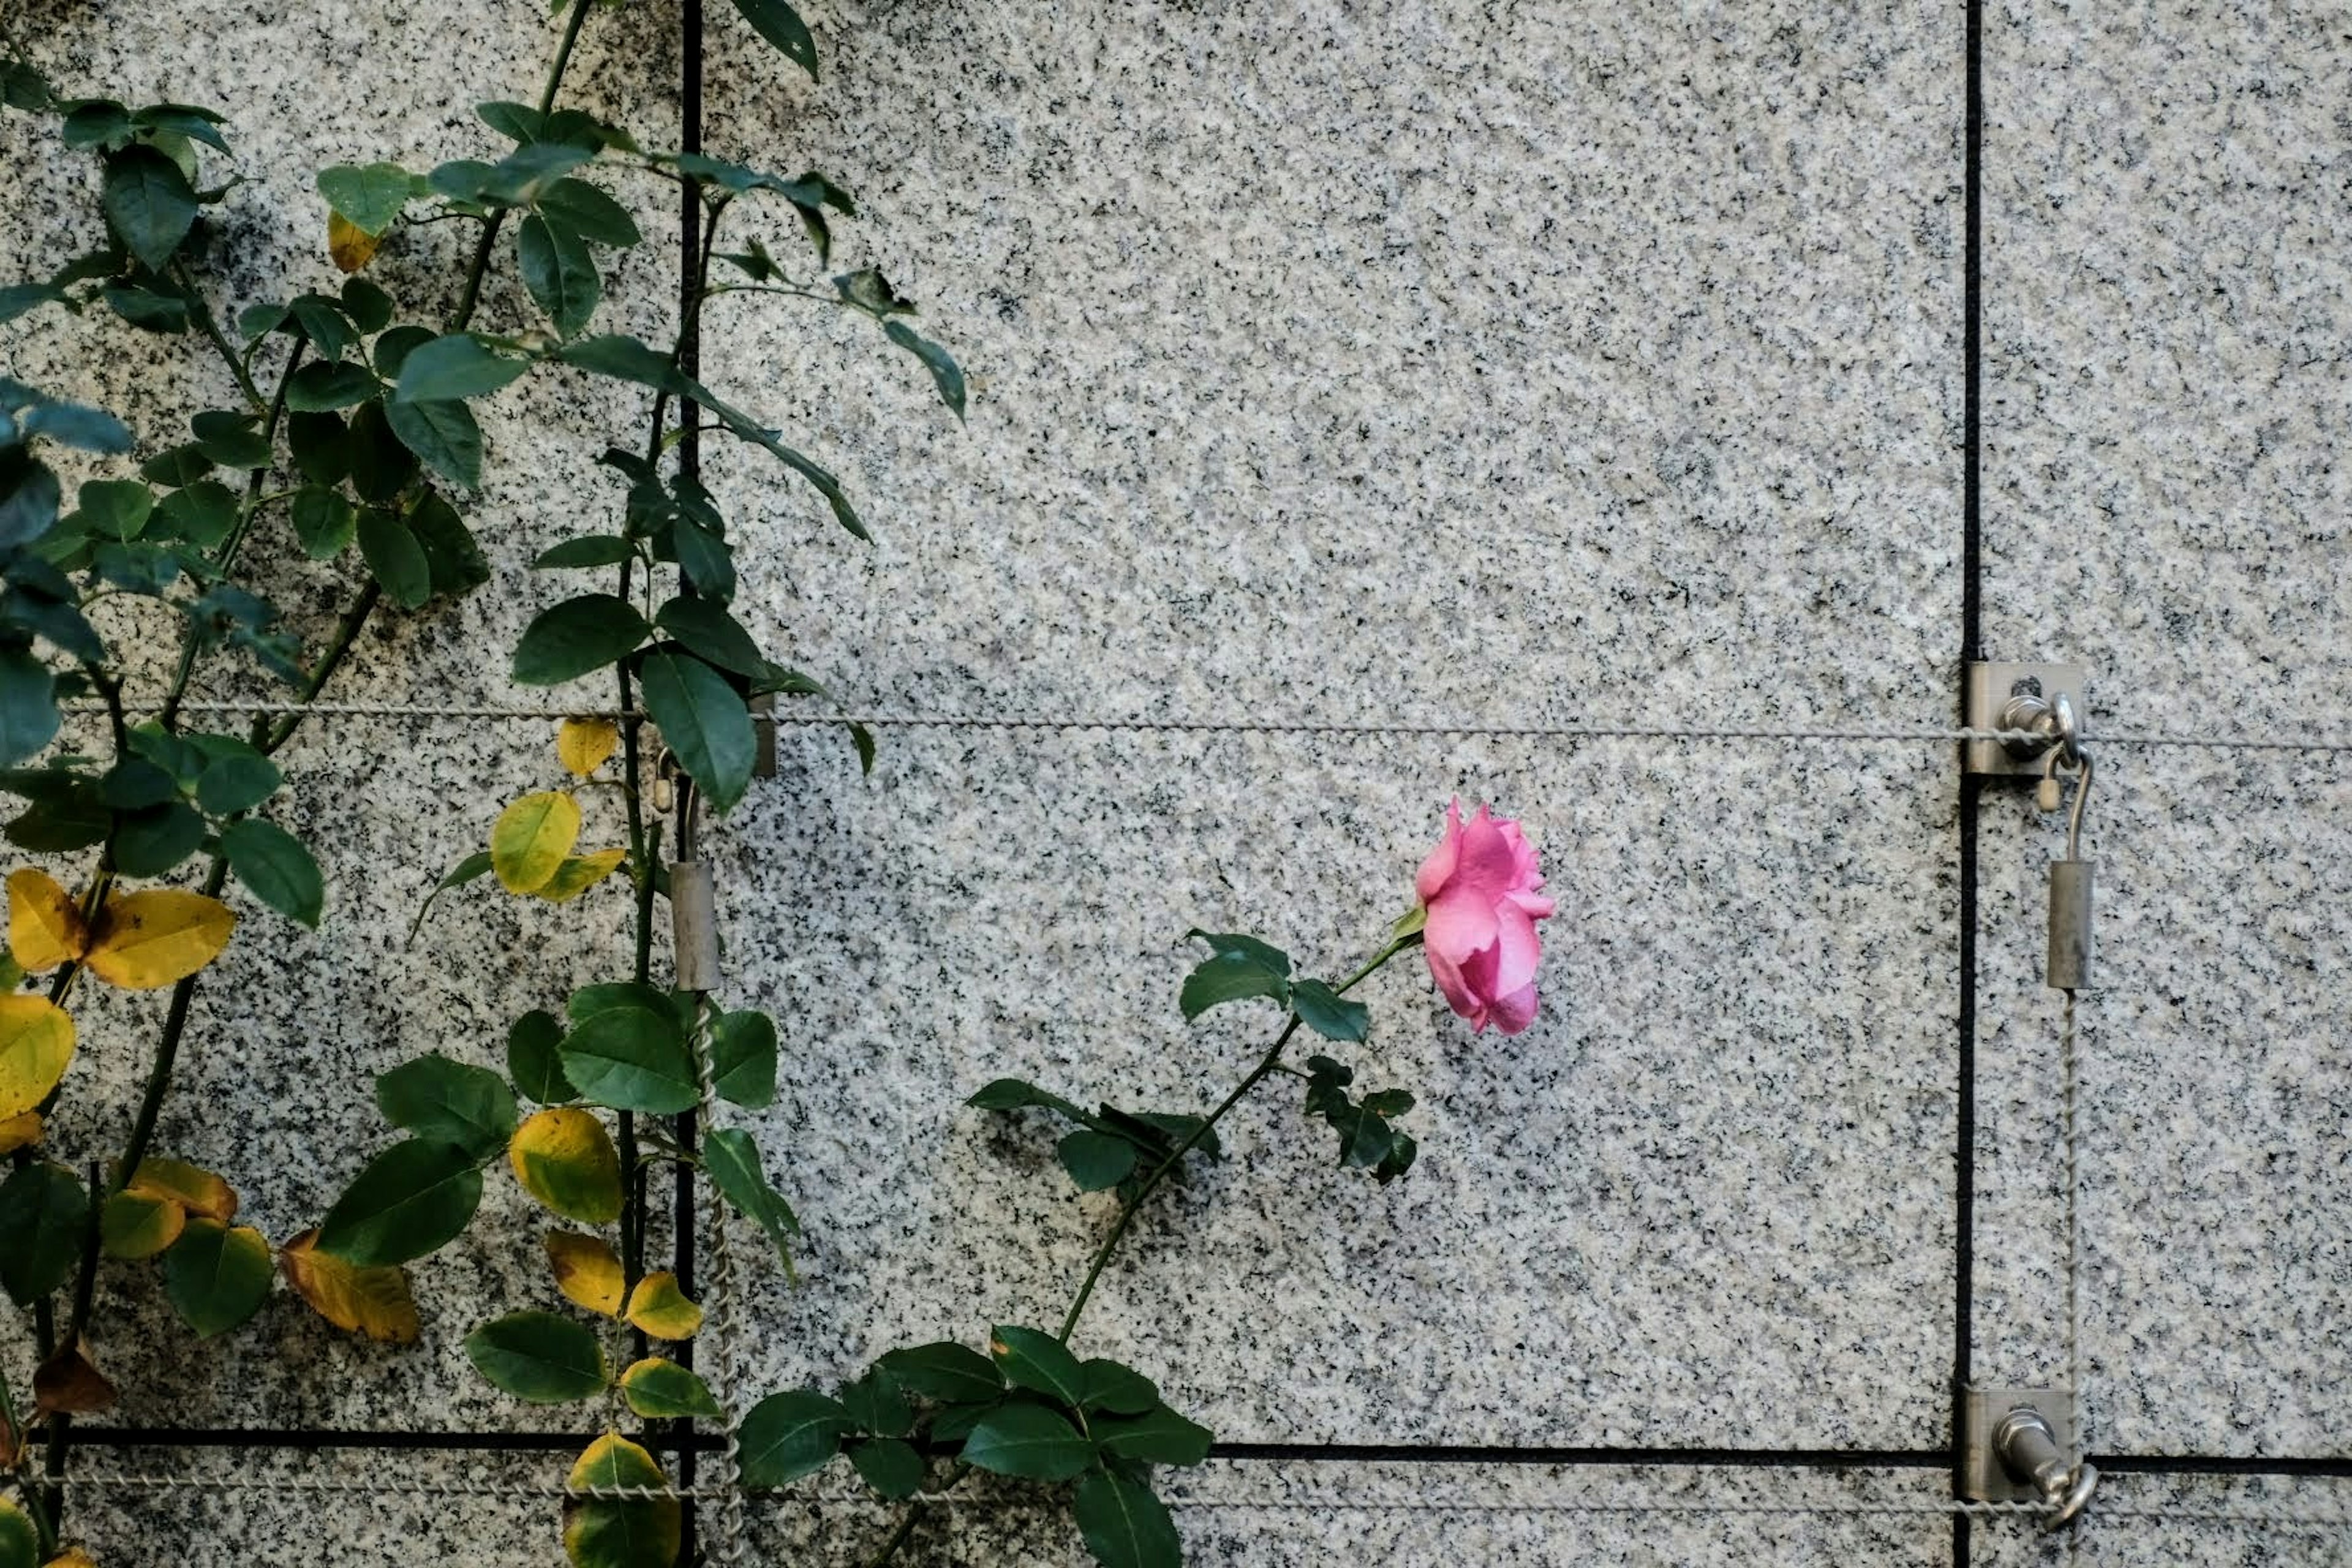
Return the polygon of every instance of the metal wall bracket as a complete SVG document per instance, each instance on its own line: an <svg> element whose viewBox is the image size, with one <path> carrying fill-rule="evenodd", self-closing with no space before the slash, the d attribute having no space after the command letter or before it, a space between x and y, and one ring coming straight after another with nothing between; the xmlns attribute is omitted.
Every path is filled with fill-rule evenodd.
<svg viewBox="0 0 2352 1568"><path fill-rule="evenodd" d="M1966 742L1965 770L1968 773L1996 776L2039 776L2043 771L2042 756L2061 740L2061 714L2070 709L2077 726L2088 713L2083 669L2078 665L1975 662L1967 665L1965 727L1972 731L2031 731L2042 738L2011 742L1975 740Z"/></svg>
<svg viewBox="0 0 2352 1568"><path fill-rule="evenodd" d="M1971 1388L1962 1390L1960 1493L1965 1500L1994 1502L2046 1502L2058 1510L2048 1521L2053 1529L2074 1521L2086 1505L2098 1480L2098 1471L2076 1454L2068 1395L2064 1391Z"/></svg>
<svg viewBox="0 0 2352 1568"><path fill-rule="evenodd" d="M763 779L774 778L777 773L777 744L774 717L775 695L772 692L760 694L751 699L749 705L755 733L755 756L752 777Z"/></svg>

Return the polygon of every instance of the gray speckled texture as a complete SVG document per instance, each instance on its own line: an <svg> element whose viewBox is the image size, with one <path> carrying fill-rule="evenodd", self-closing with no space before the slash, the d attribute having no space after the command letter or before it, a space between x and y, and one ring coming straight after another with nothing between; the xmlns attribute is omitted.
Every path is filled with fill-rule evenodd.
<svg viewBox="0 0 2352 1568"><path fill-rule="evenodd" d="M2088 666L2095 729L2294 735L2352 731L2343 340L2351 324L2340 202L2352 77L2330 6L1994 6L1987 26L1985 637L1995 658L2073 657ZM2093 1442L2112 1451L2341 1454L2352 1262L2340 1221L2352 1184L2340 974L2352 944L2347 797L2336 759L2110 747L2089 817L2101 884L2099 991L2085 999L2085 1220L2096 1269L2085 1288ZM2001 1378L2049 1372L2059 1346L2035 1321L2058 1310L2054 994L2040 988L2043 866L2063 834L2003 791L1986 810L1981 1079L1988 1087L1978 1226L1979 1366Z"/></svg>
<svg viewBox="0 0 2352 1568"><path fill-rule="evenodd" d="M1188 925L1267 931L1318 973L1343 973L1410 898L1407 879L1446 792L1520 803L1561 900L1543 1016L1527 1036L1475 1039L1436 1003L1418 962L1401 963L1370 984L1373 1040L1336 1054L1418 1094L1423 1164L1389 1190L1331 1168L1330 1132L1302 1121L1290 1083L1235 1116L1230 1162L1141 1230L1083 1331L1093 1349L1140 1361L1223 1435L1245 1439L1914 1447L1938 1439L1948 1320L1914 1309L1947 1289L1950 1270L1949 893L1914 824L1949 816L1949 778L1926 755L1840 767L1798 800L1772 793L1770 762L1717 749L1675 758L1672 787L1705 840L1625 831L1627 806L1663 776L1645 747L1427 742L1412 748L1250 739L889 736L874 781L859 788L845 746L829 732L788 743L785 773L803 784L753 802L725 838L721 903L741 992L774 1005L791 1042L785 1100L760 1118L813 1237L798 1292L770 1277L756 1299L763 1384L841 1373L892 1343L1053 1320L1110 1212L1052 1167L1048 1128L952 1107L994 1076L1034 1077L1085 1102L1112 1093L1139 1108L1206 1109L1253 1061L1271 1020L1234 1007L1186 1029L1174 1006ZM1772 1393L1800 1384L1836 1394L1791 1403ZM903 1181L908 1149L938 1179ZM1692 955L1731 947L1744 955L1727 967Z"/></svg>
<svg viewBox="0 0 2352 1568"><path fill-rule="evenodd" d="M1972 1568L2174 1568L2187 1564L2259 1568L2325 1568L2343 1563L2352 1547L2352 1490L2341 1480L2131 1474L2105 1476L2090 1511L2074 1531L2052 1535L2031 1524L1999 1521L1974 1525L1970 1558Z"/></svg>

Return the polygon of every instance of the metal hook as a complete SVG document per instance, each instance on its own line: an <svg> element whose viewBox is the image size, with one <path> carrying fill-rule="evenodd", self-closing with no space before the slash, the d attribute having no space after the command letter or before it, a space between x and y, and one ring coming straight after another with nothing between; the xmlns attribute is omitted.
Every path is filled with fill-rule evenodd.
<svg viewBox="0 0 2352 1568"><path fill-rule="evenodd" d="M2091 757L2077 747L2074 752L2076 777L2074 789L2074 797L2069 817L2066 858L2070 860L2081 860L2081 837L2083 821L2094 777L2094 766Z"/></svg>

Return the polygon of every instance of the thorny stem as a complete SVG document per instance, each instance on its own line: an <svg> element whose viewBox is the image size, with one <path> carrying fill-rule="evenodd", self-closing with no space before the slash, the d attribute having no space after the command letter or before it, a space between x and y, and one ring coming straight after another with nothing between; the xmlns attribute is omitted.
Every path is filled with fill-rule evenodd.
<svg viewBox="0 0 2352 1568"><path fill-rule="evenodd" d="M1281 1062L1282 1054L1301 1026L1302 1018L1292 1011L1268 1049L1239 1084L1179 1145L1157 1164L1122 1206L1110 1231L1097 1250L1055 1338L1066 1342L1076 1328L1108 1264L1144 1205L1195 1147L1265 1079L1280 1072L1294 1072ZM1334 989L1336 994L1349 992L1394 956L1422 942L1418 930L1397 937ZM864 1568L883 1568L912 1534L919 1511L910 1507ZM937 1489L941 1494L953 1489L971 1468L960 1460Z"/></svg>
<svg viewBox="0 0 2352 1568"><path fill-rule="evenodd" d="M447 329L451 332L462 331L470 321L478 307L489 260L506 215L502 209L490 215L478 241L464 283L460 299ZM544 83L538 108L542 117L551 111L593 0L574 0L560 47Z"/></svg>

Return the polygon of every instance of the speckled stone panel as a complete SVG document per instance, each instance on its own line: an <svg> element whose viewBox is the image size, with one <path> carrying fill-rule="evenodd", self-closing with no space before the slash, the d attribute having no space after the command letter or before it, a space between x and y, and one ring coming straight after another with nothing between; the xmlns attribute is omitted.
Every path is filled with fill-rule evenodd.
<svg viewBox="0 0 2352 1568"><path fill-rule="evenodd" d="M1987 16L1985 637L1996 658L2074 658L2088 667L2095 731L2343 735L2352 724L2344 335L2352 326L2344 261L2340 165L2352 90L2339 15L2329 6L1995 6ZM2105 747L2088 827L2101 882L2099 988L2084 1005L2089 1390L2094 1446L2124 1451L2304 1455L2342 1452L2352 1259L2332 1218L2352 1195L2351 1101L2335 976L2352 942L2342 910L2352 856L2340 770L2329 758ZM2054 1170L2057 998L2040 988L2043 864L2063 840L2021 796L1988 795L1983 987L1990 1137L1978 1232L1979 1364L2008 1375L2055 1367L2061 1251Z"/></svg>
<svg viewBox="0 0 2352 1568"><path fill-rule="evenodd" d="M2263 1568L2320 1568L2342 1563L2352 1545L2352 1497L2342 1480L2119 1474L2104 1477L2088 1512L2070 1532L2051 1533L2028 1521L1978 1521L1973 1528L1969 1563L1977 1568L2172 1568L2181 1564L2260 1565Z"/></svg>
<svg viewBox="0 0 2352 1568"><path fill-rule="evenodd" d="M715 304L705 370L841 471L874 521L870 549L835 534L814 499L730 452L713 480L733 514L782 530L789 567L754 574L748 605L781 647L847 693L931 710L1324 720L1945 721L1956 636L1958 92L1953 26L1895 8L1831 18L1801 5L1563 7L1401 0L1365 5L986 4L855 5L823 38L828 81L813 89L723 15L711 24L709 150L793 171L810 160L860 193L835 268L880 263L971 373L970 427L941 412L921 371L861 320L798 300L738 296ZM740 219L809 271L790 212Z"/></svg>
<svg viewBox="0 0 2352 1568"><path fill-rule="evenodd" d="M782 789L755 796L713 845L734 994L774 1009L787 1038L784 1096L772 1112L727 1114L759 1130L810 1233L797 1289L767 1267L745 1289L754 1391L845 1375L890 1345L1057 1320L1112 1204L1077 1195L1054 1164L1046 1121L956 1109L960 1099L1003 1074L1138 1109L1206 1110L1248 1068L1270 1030L1269 1009L1233 1006L1187 1029L1175 1008L1189 925L1265 932L1317 973L1344 973L1411 900L1409 879L1448 793L1502 801L1525 818L1560 900L1537 1026L1517 1039L1470 1037L1409 959L1374 978L1371 1043L1336 1050L1372 1085L1412 1088L1422 1163L1390 1188L1334 1168L1332 1133L1302 1119L1292 1082L1234 1116L1225 1163L1157 1205L1090 1309L1079 1342L1140 1365L1224 1437L1256 1440L1922 1447L1941 1440L1951 1278L1951 780L1940 752L1845 758L1795 792L1774 759L1738 750L1432 741L1370 750L1348 740L890 733L868 784L833 732L788 734ZM1703 837L1628 830L1628 802L1669 795Z"/></svg>

